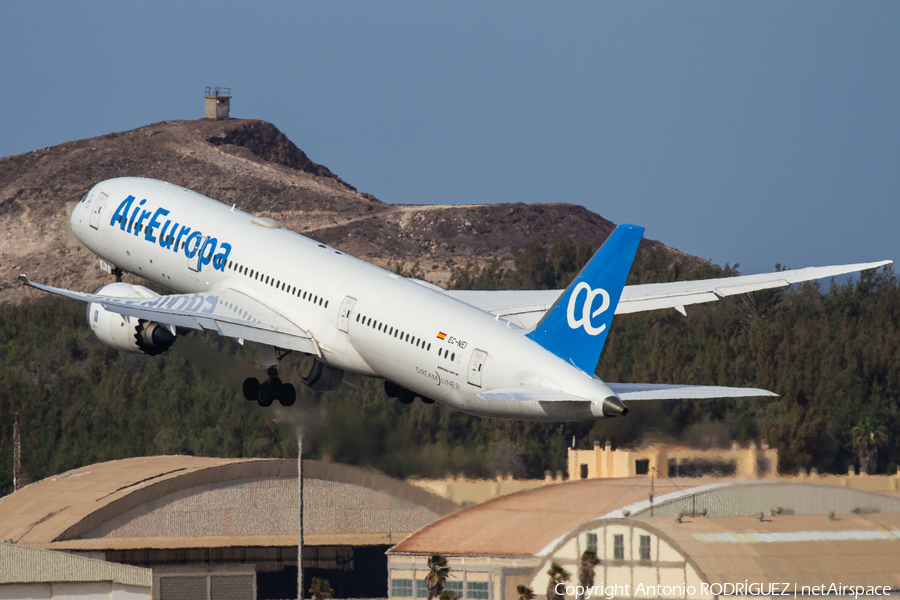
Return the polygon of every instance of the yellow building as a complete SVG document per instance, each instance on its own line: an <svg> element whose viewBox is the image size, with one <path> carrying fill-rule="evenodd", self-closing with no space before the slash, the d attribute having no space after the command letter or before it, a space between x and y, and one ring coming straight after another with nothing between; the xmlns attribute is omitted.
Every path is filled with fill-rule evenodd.
<svg viewBox="0 0 900 600"><path fill-rule="evenodd" d="M613 449L608 441L604 448L596 441L592 450L568 449L568 479L589 479L649 475L672 478L705 476L734 477L742 479L757 479L777 476L778 451L769 448L764 441L759 447L752 443L745 449L734 443L730 449L699 450L670 444L655 444L639 449Z"/></svg>

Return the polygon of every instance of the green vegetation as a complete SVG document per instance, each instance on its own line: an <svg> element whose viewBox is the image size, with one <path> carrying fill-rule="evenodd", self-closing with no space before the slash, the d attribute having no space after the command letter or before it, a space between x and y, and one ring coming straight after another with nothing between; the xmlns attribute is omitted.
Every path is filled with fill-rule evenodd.
<svg viewBox="0 0 900 600"><path fill-rule="evenodd" d="M255 348L207 334L192 334L179 340L168 354L153 358L119 353L96 340L88 328L82 303L47 297L28 304L0 306L0 494L11 491L13 412L21 414L24 473L31 481L97 461L163 453L217 456L294 457L296 450L294 419L302 420L306 456L375 468L394 476L441 476L452 472L484 477L500 473L536 477L565 468L566 450L574 436L580 448L609 439L616 447L650 438L677 439L704 446L766 440L780 451L781 470L816 467L822 472L844 472L865 455L865 470L894 472L900 462L900 440L887 434L900 428L900 285L889 269L824 289L811 284L688 308L687 319L673 310L616 317L596 373L606 380L756 386L779 392L779 399L631 403L627 419L563 424L528 423L471 417L437 404L404 406L386 397L379 381L365 379L362 390L345 385L335 392L318 395L298 384L298 405L292 409L262 408L241 398L241 379L262 372L254 365ZM503 270L497 260L482 269L470 264L457 272L452 285L468 289L557 288L567 284L591 254L588 246L559 242L552 245L533 243L517 253L512 268ZM664 250L651 248L640 252L628 283L725 276L736 273L736 269L686 263L674 266ZM298 382L308 365L293 354L279 368L284 380Z"/></svg>

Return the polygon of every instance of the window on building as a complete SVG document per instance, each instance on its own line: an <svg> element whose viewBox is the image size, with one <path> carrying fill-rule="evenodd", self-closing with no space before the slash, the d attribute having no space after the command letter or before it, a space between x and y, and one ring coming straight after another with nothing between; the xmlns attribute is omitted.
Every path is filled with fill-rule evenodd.
<svg viewBox="0 0 900 600"><path fill-rule="evenodd" d="M391 597L406 598L410 598L413 596L412 579L391 579Z"/></svg>
<svg viewBox="0 0 900 600"><path fill-rule="evenodd" d="M585 541L586 550L593 552L596 554L597 552L598 537L596 533L587 533Z"/></svg>
<svg viewBox="0 0 900 600"><path fill-rule="evenodd" d="M444 589L451 590L455 592L459 598L463 597L464 588L463 581L459 580L448 580L444 582Z"/></svg>
<svg viewBox="0 0 900 600"><path fill-rule="evenodd" d="M636 475L645 475L649 473L649 459L636 459L635 462L635 471Z"/></svg>
<svg viewBox="0 0 900 600"><path fill-rule="evenodd" d="M613 555L615 559L623 560L625 555L624 550L624 534L614 534L613 539Z"/></svg>
<svg viewBox="0 0 900 600"><path fill-rule="evenodd" d="M468 581L467 584L466 594L467 600L489 600L489 583L485 581L484 582L474 581Z"/></svg>
<svg viewBox="0 0 900 600"><path fill-rule="evenodd" d="M649 535L641 535L640 538L640 548L639 546L641 560L651 560L651 543Z"/></svg>
<svg viewBox="0 0 900 600"><path fill-rule="evenodd" d="M580 478L583 479L587 479L589 474L588 464L581 464L580 467Z"/></svg>
<svg viewBox="0 0 900 600"><path fill-rule="evenodd" d="M428 592L426 584L423 579L416 579L416 598L428 598Z"/></svg>

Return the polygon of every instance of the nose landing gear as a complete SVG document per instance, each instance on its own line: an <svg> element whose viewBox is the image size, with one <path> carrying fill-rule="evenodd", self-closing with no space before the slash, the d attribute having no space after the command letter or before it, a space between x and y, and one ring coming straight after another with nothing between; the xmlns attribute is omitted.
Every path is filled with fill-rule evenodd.
<svg viewBox="0 0 900 600"><path fill-rule="evenodd" d="M272 366L267 369L267 380L261 383L254 377L246 378L243 384L243 395L249 401L257 401L261 407L268 407L277 399L285 407L293 406L296 399L296 388L291 384L282 382L278 376L276 367Z"/></svg>

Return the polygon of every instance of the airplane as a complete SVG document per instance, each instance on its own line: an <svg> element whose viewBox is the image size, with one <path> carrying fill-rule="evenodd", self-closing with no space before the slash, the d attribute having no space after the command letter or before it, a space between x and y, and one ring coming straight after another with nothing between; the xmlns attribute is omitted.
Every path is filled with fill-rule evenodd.
<svg viewBox="0 0 900 600"><path fill-rule="evenodd" d="M614 315L673 308L686 315L685 307L738 294L879 267L892 260L707 280L624 286L644 229L633 224L619 225L565 290L533 291L448 291L424 281L405 278L281 227L275 220L242 212L178 185L144 178L116 178L97 183L73 209L69 222L76 237L101 259L101 267L118 279L91 294L43 285L20 275L22 283L47 292L87 302L87 322L99 340L122 351L153 356L166 351L188 330L211 330L240 342L253 341L267 379L246 378L242 392L246 399L269 407L276 399L284 406L295 404L296 388L278 377L277 362L292 351L313 357L312 368L302 383L319 392L334 390L343 382L360 386L362 376L382 378L387 395L407 405L417 398L428 404L436 401L474 416L558 422L626 416L626 402L646 400L777 396L768 390L714 386L618 383L602 381L594 372ZM120 281L124 271L179 293L160 295L146 287Z"/></svg>

